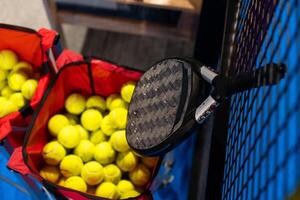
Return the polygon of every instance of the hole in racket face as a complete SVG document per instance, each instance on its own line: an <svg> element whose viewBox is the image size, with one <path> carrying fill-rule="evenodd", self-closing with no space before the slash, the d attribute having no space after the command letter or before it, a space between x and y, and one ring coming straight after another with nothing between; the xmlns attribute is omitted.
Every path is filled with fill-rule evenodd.
<svg viewBox="0 0 300 200"><path fill-rule="evenodd" d="M161 146L161 144L172 136L173 132L181 126L186 111L191 90L191 78L192 74L190 66L183 61L175 59L167 59L156 64L145 73L137 84L129 108L128 120L126 134L127 140L130 146L139 153L143 154L143 151L148 151L152 149L163 148L167 145Z"/></svg>

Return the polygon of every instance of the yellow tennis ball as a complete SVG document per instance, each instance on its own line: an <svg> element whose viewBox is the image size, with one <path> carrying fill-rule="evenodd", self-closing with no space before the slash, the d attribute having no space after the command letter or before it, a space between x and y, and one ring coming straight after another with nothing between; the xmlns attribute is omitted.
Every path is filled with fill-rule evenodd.
<svg viewBox="0 0 300 200"><path fill-rule="evenodd" d="M19 62L14 66L12 70L13 72L20 71L25 73L30 76L31 76L33 72L33 68L29 63L24 61L21 61Z"/></svg>
<svg viewBox="0 0 300 200"><path fill-rule="evenodd" d="M64 116L68 118L70 125L75 125L79 123L79 119L77 115L72 114L68 113L65 113Z"/></svg>
<svg viewBox="0 0 300 200"><path fill-rule="evenodd" d="M117 94L113 94L109 96L108 96L106 100L106 107L110 110L112 110L116 108L121 107L126 108L127 106L125 102L126 101L123 101L121 97L119 97L121 96Z"/></svg>
<svg viewBox="0 0 300 200"><path fill-rule="evenodd" d="M93 132L92 133L90 137L90 141L95 144L95 145L100 143L106 141L107 139L103 132L99 129L100 130L97 130Z"/></svg>
<svg viewBox="0 0 300 200"><path fill-rule="evenodd" d="M138 163L138 159L136 155L134 155L134 153L130 151L127 152L119 153L117 157L116 162L118 166L122 171L127 172L132 170L136 167Z"/></svg>
<svg viewBox="0 0 300 200"><path fill-rule="evenodd" d="M110 142L111 144L114 149L119 152L125 152L129 150L130 148L127 142L126 135L126 134L125 130L120 130L115 132L111 135Z"/></svg>
<svg viewBox="0 0 300 200"><path fill-rule="evenodd" d="M68 178L67 178L64 183L64 187L65 187L75 190L83 192L86 192L87 190L87 186L85 182L81 177L77 176L72 176Z"/></svg>
<svg viewBox="0 0 300 200"><path fill-rule="evenodd" d="M112 102L110 104L110 110L112 110L118 108L127 108L127 104L125 102L122 98L118 97L118 98L112 100Z"/></svg>
<svg viewBox="0 0 300 200"><path fill-rule="evenodd" d="M95 146L93 143L88 140L81 140L79 144L78 144L74 150L74 154L80 157L83 161L83 162L87 162L92 160L94 156Z"/></svg>
<svg viewBox="0 0 300 200"><path fill-rule="evenodd" d="M58 180L60 176L60 172L58 168L54 166L50 166L46 165L42 167L40 171L40 175L45 179L51 182L56 183Z"/></svg>
<svg viewBox="0 0 300 200"><path fill-rule="evenodd" d="M11 100L9 100L6 102L5 109L6 113L9 114L18 110L17 104L16 106Z"/></svg>
<svg viewBox="0 0 300 200"><path fill-rule="evenodd" d="M92 185L96 185L100 183L104 178L104 173L103 168L101 164L95 161L91 161L87 163L83 166L81 173L81 176L85 181L87 184Z"/></svg>
<svg viewBox="0 0 300 200"><path fill-rule="evenodd" d="M138 191L134 190L129 190L131 191L128 191L121 195L120 199L127 199L136 197L141 195Z"/></svg>
<svg viewBox="0 0 300 200"><path fill-rule="evenodd" d="M134 186L130 181L126 180L120 180L118 184L117 183L117 188L120 195L121 195L127 192L128 191L134 190L135 188Z"/></svg>
<svg viewBox="0 0 300 200"><path fill-rule="evenodd" d="M8 99L6 97L0 96L0 105L2 105L6 103L7 100L8 102Z"/></svg>
<svg viewBox="0 0 300 200"><path fill-rule="evenodd" d="M142 163L146 165L147 167L151 168L155 167L156 163L157 165L158 157L143 157L142 159Z"/></svg>
<svg viewBox="0 0 300 200"><path fill-rule="evenodd" d="M121 170L115 165L114 164L111 164L107 165L103 168L104 172L104 180L107 182L111 182L115 184L117 183L121 180L122 176Z"/></svg>
<svg viewBox="0 0 300 200"><path fill-rule="evenodd" d="M81 140L88 140L89 138L89 132L84 128L80 125L76 125L73 127L76 127L80 134L81 138Z"/></svg>
<svg viewBox="0 0 300 200"><path fill-rule="evenodd" d="M16 105L17 105L18 108L21 108L25 105L26 101L23 95L21 95L23 94L19 92L17 93L12 93L14 94L10 95L9 100Z"/></svg>
<svg viewBox="0 0 300 200"><path fill-rule="evenodd" d="M128 103L130 102L135 88L135 83L133 82L129 82L125 84L124 84L121 89L121 95L124 101L126 101Z"/></svg>
<svg viewBox="0 0 300 200"><path fill-rule="evenodd" d="M109 109L110 109L110 105L112 101L113 100L120 97L118 94L113 94L109 95L106 99L106 108Z"/></svg>
<svg viewBox="0 0 300 200"><path fill-rule="evenodd" d="M104 111L106 110L106 102L104 98L100 96L94 95L96 96L93 96L89 97L86 103L86 107L89 108L94 108L98 109L103 112Z"/></svg>
<svg viewBox="0 0 300 200"><path fill-rule="evenodd" d="M57 136L58 141L65 147L68 148L72 148L76 147L79 143L81 139L81 136L78 130L75 126L70 125L66 125L68 126L63 127L59 132Z"/></svg>
<svg viewBox="0 0 300 200"><path fill-rule="evenodd" d="M38 84L38 82L34 79L29 79L22 85L21 89L22 95L28 100L30 100L33 96L37 88Z"/></svg>
<svg viewBox="0 0 300 200"><path fill-rule="evenodd" d="M119 196L116 185L110 182L104 182L100 184L97 188L95 194L97 196L109 199L114 199L114 200L119 198Z"/></svg>
<svg viewBox="0 0 300 200"><path fill-rule="evenodd" d="M5 80L1 81L0 82L0 90L1 90L7 86L5 85L7 85Z"/></svg>
<svg viewBox="0 0 300 200"><path fill-rule="evenodd" d="M103 118L101 112L95 109L88 109L82 113L81 118L81 123L83 127L90 131L94 131L100 128L101 124Z"/></svg>
<svg viewBox="0 0 300 200"><path fill-rule="evenodd" d="M110 119L115 125L116 123L117 128L121 129L125 129L126 127L127 122L127 118L128 110L124 108L118 108L114 109L109 113Z"/></svg>
<svg viewBox="0 0 300 200"><path fill-rule="evenodd" d="M4 115L4 110L3 112L4 108L4 107L6 103L8 100L7 98L0 96L0 117L3 117Z"/></svg>
<svg viewBox="0 0 300 200"><path fill-rule="evenodd" d="M10 87L6 86L3 88L2 88L1 92L1 96L9 98L11 94L12 95L13 94L13 90L10 89Z"/></svg>
<svg viewBox="0 0 300 200"><path fill-rule="evenodd" d="M8 78L8 85L12 90L16 91L20 91L22 86L26 81L28 78L28 77L25 73L19 72L14 72L16 73L12 73Z"/></svg>
<svg viewBox="0 0 300 200"><path fill-rule="evenodd" d="M105 165L113 162L115 158L116 153L115 152L115 151L110 144L111 143L105 142L101 142L95 146L95 151L94 156L95 160L99 162L101 164Z"/></svg>
<svg viewBox="0 0 300 200"><path fill-rule="evenodd" d="M65 103L65 107L68 112L72 114L76 114L77 115L81 113L85 110L86 102L86 100L84 96L78 93L74 93L70 95L69 95L66 100Z"/></svg>
<svg viewBox="0 0 300 200"><path fill-rule="evenodd" d="M61 173L64 177L68 177L80 175L83 165L83 163L80 157L72 154L65 156L62 160L60 164L60 169Z"/></svg>
<svg viewBox="0 0 300 200"><path fill-rule="evenodd" d="M50 141L52 142L47 143L44 147L42 151L43 158L45 162L49 165L58 165L60 161L64 158L66 154L66 150L65 149L59 142L55 141Z"/></svg>
<svg viewBox="0 0 300 200"><path fill-rule="evenodd" d="M64 184L66 180L66 178L65 177L61 177L57 183L58 185L63 186L64 186Z"/></svg>
<svg viewBox="0 0 300 200"><path fill-rule="evenodd" d="M17 104L16 106L13 102L12 102L3 97L0 107L0 117L3 117L18 110Z"/></svg>
<svg viewBox="0 0 300 200"><path fill-rule="evenodd" d="M8 73L6 70L0 69L0 81L2 81L6 80Z"/></svg>
<svg viewBox="0 0 300 200"><path fill-rule="evenodd" d="M105 135L110 136L116 129L116 128L114 124L111 120L109 115L106 115L103 119L101 125L101 129Z"/></svg>
<svg viewBox="0 0 300 200"><path fill-rule="evenodd" d="M0 52L0 68L6 70L10 70L16 65L18 61L18 57L17 56L13 51L9 50L3 50L1 51Z"/></svg>
<svg viewBox="0 0 300 200"><path fill-rule="evenodd" d="M57 114L53 116L52 116L48 122L48 129L51 135L55 137L56 137L62 128L63 128L69 125L69 121L67 117L61 114Z"/></svg>
<svg viewBox="0 0 300 200"><path fill-rule="evenodd" d="M5 113L4 112L5 105L8 100L7 99L7 98L0 96L0 117L3 117Z"/></svg>
<svg viewBox="0 0 300 200"><path fill-rule="evenodd" d="M129 172L129 177L133 184L137 186L143 186L150 180L151 174L149 170L146 166L142 164L138 164L136 168L133 170Z"/></svg>

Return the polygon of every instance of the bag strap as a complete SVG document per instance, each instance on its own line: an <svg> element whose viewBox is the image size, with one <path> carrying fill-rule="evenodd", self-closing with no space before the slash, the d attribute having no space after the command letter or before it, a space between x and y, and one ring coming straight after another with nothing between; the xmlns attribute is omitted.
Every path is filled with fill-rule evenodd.
<svg viewBox="0 0 300 200"><path fill-rule="evenodd" d="M32 114L33 114L34 111L30 104L26 104L26 105L19 110L19 111L23 117L24 118Z"/></svg>
<svg viewBox="0 0 300 200"><path fill-rule="evenodd" d="M58 36L58 33L52 30L47 29L45 28L40 28L42 29L38 30L38 33L41 37L41 43L43 51L45 53L54 46L54 42ZM47 62L48 60L48 58L46 54L43 55L43 62Z"/></svg>
<svg viewBox="0 0 300 200"><path fill-rule="evenodd" d="M58 33L52 30L47 29L45 28L41 28L38 32L38 33L41 37L41 44L43 52L43 63L41 67L41 72L43 73L47 73L51 72L53 73L57 73L56 59L58 58L62 51L62 47L60 42L59 39L60 37Z"/></svg>

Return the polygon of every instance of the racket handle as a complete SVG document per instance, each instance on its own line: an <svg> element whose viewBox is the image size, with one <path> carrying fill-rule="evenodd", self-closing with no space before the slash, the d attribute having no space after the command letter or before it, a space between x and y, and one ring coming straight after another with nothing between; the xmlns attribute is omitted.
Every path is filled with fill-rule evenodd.
<svg viewBox="0 0 300 200"><path fill-rule="evenodd" d="M284 64L277 64L271 63L257 69L251 72L247 72L240 74L235 77L233 77L229 78L228 82L227 95L231 95L236 93L241 92L252 89L253 88L257 88L263 86L268 86L277 84L285 75L287 70L287 66Z"/></svg>

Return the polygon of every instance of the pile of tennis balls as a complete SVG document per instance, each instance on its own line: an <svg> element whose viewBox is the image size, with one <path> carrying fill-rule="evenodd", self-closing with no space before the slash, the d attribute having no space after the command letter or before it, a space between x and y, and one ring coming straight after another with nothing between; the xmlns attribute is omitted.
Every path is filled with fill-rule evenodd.
<svg viewBox="0 0 300 200"><path fill-rule="evenodd" d="M32 66L27 62L19 60L18 56L12 51L7 49L0 51L0 92L1 90L0 97L0 117L3 117L11 113L16 111L21 108L31 99L34 94L38 84L37 79L39 78L38 73L34 73Z"/></svg>
<svg viewBox="0 0 300 200"><path fill-rule="evenodd" d="M101 197L112 199L124 199L139 196L151 178L151 173L158 159L147 157L143 158L139 157L133 153L127 143L125 129L127 120L128 106L134 90L135 82L128 82L122 86L120 94L112 94L105 99L97 95L86 97L78 93L72 93L66 98L65 105L66 112L52 116L48 122L48 129L53 138L50 142L45 145L42 153L45 164L40 171L40 175L47 180L62 186Z"/></svg>

